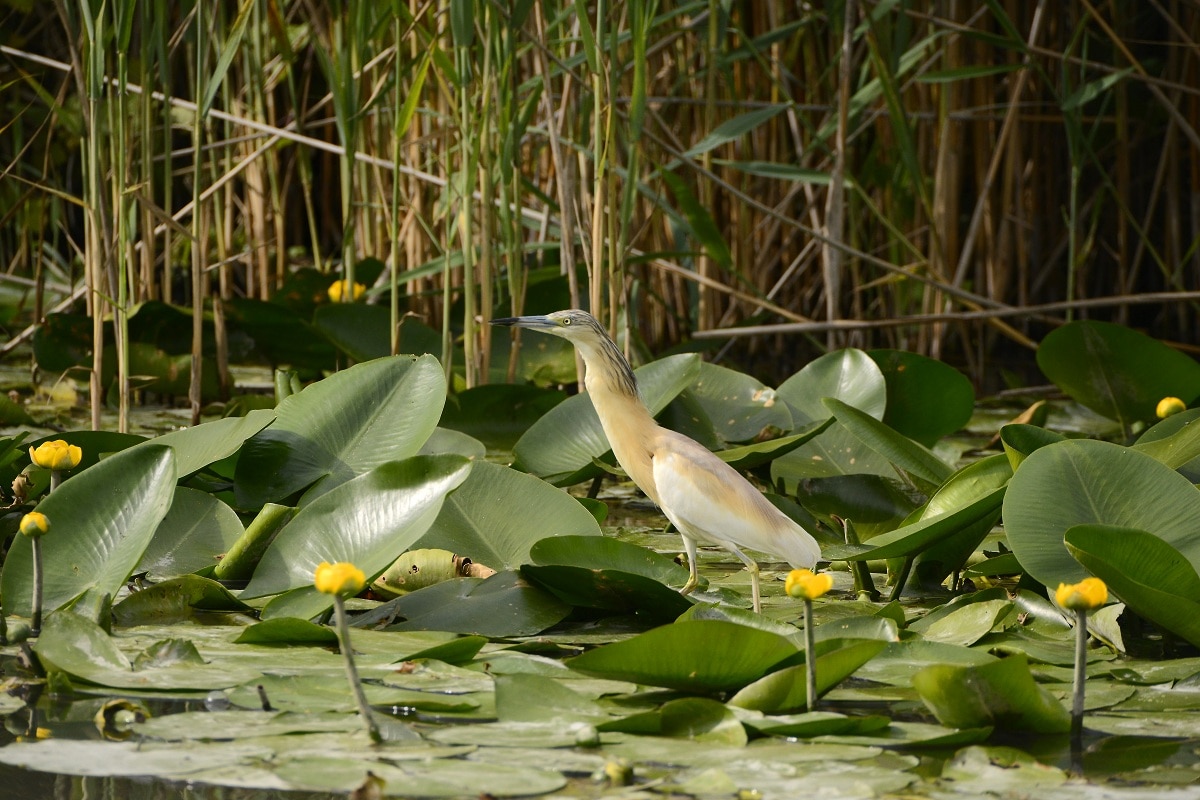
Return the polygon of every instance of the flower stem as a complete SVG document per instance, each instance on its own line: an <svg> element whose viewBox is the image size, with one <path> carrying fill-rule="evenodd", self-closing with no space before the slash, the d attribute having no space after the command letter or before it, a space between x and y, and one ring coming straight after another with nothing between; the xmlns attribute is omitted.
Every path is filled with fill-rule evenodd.
<svg viewBox="0 0 1200 800"><path fill-rule="evenodd" d="M340 648L342 652L348 681L354 695L358 710L366 726L368 735L375 744L381 743L383 739L366 699L353 659L350 643L350 633L343 600L341 596L334 595L334 604L336 626Z"/></svg>
<svg viewBox="0 0 1200 800"><path fill-rule="evenodd" d="M40 633L42 618L43 573L42 568L42 558L40 542L40 537L31 537L33 573L31 627L30 635L37 637Z"/></svg>
<svg viewBox="0 0 1200 800"><path fill-rule="evenodd" d="M804 608L806 675L806 693L807 711L812 712L816 706L816 677L815 654L815 639L813 627L813 605L811 599L804 598Z"/></svg>
<svg viewBox="0 0 1200 800"><path fill-rule="evenodd" d="M1086 668L1086 653L1088 637L1087 622L1087 611L1083 609L1076 609L1076 639L1073 684L1073 701L1071 719L1071 739L1077 743L1081 739L1085 694Z"/></svg>
<svg viewBox="0 0 1200 800"><path fill-rule="evenodd" d="M53 491L59 487L63 479L63 470L51 470L51 478L49 491Z"/></svg>

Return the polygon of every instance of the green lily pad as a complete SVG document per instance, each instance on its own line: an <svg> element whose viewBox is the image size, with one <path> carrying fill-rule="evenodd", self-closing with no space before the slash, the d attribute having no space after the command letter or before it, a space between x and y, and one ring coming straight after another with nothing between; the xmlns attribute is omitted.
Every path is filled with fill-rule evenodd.
<svg viewBox="0 0 1200 800"><path fill-rule="evenodd" d="M134 671L132 661L105 632L91 621L69 611L59 611L49 616L35 648L39 658L47 668L65 672L73 678L109 687L129 689L150 689L170 691L197 689L206 690L231 686L243 681L257 679L261 674L257 666L249 663L212 662L204 663L178 663Z"/></svg>
<svg viewBox="0 0 1200 800"><path fill-rule="evenodd" d="M950 476L953 470L925 447L895 431L869 414L836 398L824 398L824 405L850 433L864 445L889 461L892 465L931 487L937 487Z"/></svg>
<svg viewBox="0 0 1200 800"><path fill-rule="evenodd" d="M805 738L817 736L871 734L887 728L892 721L883 715L851 716L833 712L815 711L791 715L775 715L742 720L746 726L761 734Z"/></svg>
<svg viewBox="0 0 1200 800"><path fill-rule="evenodd" d="M1159 537L1142 530L1094 524L1073 526L1065 534L1065 546L1080 564L1107 584L1111 592L1124 601L1129 609L1194 644L1200 644L1200 576L1191 562L1178 550Z"/></svg>
<svg viewBox="0 0 1200 800"><path fill-rule="evenodd" d="M879 349L867 352L883 373L887 389L886 411L882 421L895 431L927 447L931 447L939 438L962 429L969 421L974 409L974 391L970 380L956 369L940 361L914 353L896 350Z"/></svg>
<svg viewBox="0 0 1200 800"><path fill-rule="evenodd" d="M36 509L47 517L52 529L41 541L44 580L43 607L47 612L64 606L91 589L114 597L136 567L171 503L175 479L173 452L163 446L120 452L69 479L39 503ZM0 584L6 612L24 616L30 615L32 590L32 555L29 537L16 535L8 551Z"/></svg>
<svg viewBox="0 0 1200 800"><path fill-rule="evenodd" d="M921 628L911 627L918 630L926 640L966 646L973 644L987 634L1012 611L1014 605L1011 601L1001 600L992 600L967 604Z"/></svg>
<svg viewBox="0 0 1200 800"><path fill-rule="evenodd" d="M530 552L532 563L521 567L522 574L571 605L622 612L640 611L652 619L670 620L687 611L694 602L666 585L682 586L688 578L688 570L668 558L648 549L607 537L590 537L563 536L539 541Z"/></svg>
<svg viewBox="0 0 1200 800"><path fill-rule="evenodd" d="M164 434L137 446L159 445L171 447L175 454L176 474L182 478L236 453L245 441L258 433L274 421L276 414L275 409L260 409L251 411L244 416L209 421L192 427Z"/></svg>
<svg viewBox="0 0 1200 800"><path fill-rule="evenodd" d="M570 611L570 606L523 580L514 572L499 572L487 579L467 578L436 584L389 601L388 610L404 620L393 625L388 629L405 631L436 630L495 637L528 636L539 633L564 619Z"/></svg>
<svg viewBox="0 0 1200 800"><path fill-rule="evenodd" d="M261 708L260 687L275 710L309 713L333 711L340 712L352 712L357 708L354 696L346 680L333 680L323 675L263 675L228 691L229 700L235 705L245 708ZM434 713L470 711L479 707L479 701L465 695L445 695L365 682L362 685L369 705L382 707L397 706Z"/></svg>
<svg viewBox="0 0 1200 800"><path fill-rule="evenodd" d="M572 722L592 720L599 721L609 717L594 700L572 689L564 683L547 677L531 674L498 675L495 680L495 698L497 717L504 722L543 722L557 720Z"/></svg>
<svg viewBox="0 0 1200 800"><path fill-rule="evenodd" d="M1035 683L1024 657L1018 655L978 666L935 665L923 668L912 676L913 686L941 724L957 728L974 728L990 726L1005 730L1014 730L1038 733L1064 733L1070 728L1070 716L1066 708L1046 690Z"/></svg>
<svg viewBox="0 0 1200 800"><path fill-rule="evenodd" d="M137 566L137 571L145 571L153 581L177 577L214 567L228 550L245 532L237 515L229 506L205 492L177 486L170 508L156 530Z"/></svg>
<svg viewBox="0 0 1200 800"><path fill-rule="evenodd" d="M472 463L456 456L416 456L400 462L386 463L326 493L307 505L278 533L267 548L242 596L248 598L261 597L311 585L316 567L322 562L351 562L364 572L368 580L382 571L425 532L441 510L445 495L465 480Z"/></svg>
<svg viewBox="0 0 1200 800"><path fill-rule="evenodd" d="M830 415L821 399L832 396L862 410L876 419L882 419L886 406L886 385L882 372L866 353L854 348L823 355L811 362L779 386L777 393L790 406L797 424L828 419ZM863 445L839 422L835 422L815 439L773 461L771 467L772 483L783 484L789 494L807 479L862 474L896 477L894 471L885 459Z"/></svg>
<svg viewBox="0 0 1200 800"><path fill-rule="evenodd" d="M1200 363L1159 341L1123 326L1099 321L1082 320L1070 323L1053 331L1045 337L1037 351L1038 364L1044 374L1078 402L1104 416L1117 421L1126 429L1134 422L1154 418L1156 405L1163 397L1176 396L1189 403L1200 396Z"/></svg>
<svg viewBox="0 0 1200 800"><path fill-rule="evenodd" d="M289 617L279 617L260 622L247 628L234 641L238 643L270 645L274 644L287 645L299 644L337 647L339 642L336 632L331 628L313 623L307 620Z"/></svg>
<svg viewBox="0 0 1200 800"><path fill-rule="evenodd" d="M1153 457L1179 471L1195 483L1200 481L1200 421L1200 408L1193 408L1171 416L1159 422L1144 432L1132 448Z"/></svg>
<svg viewBox="0 0 1200 800"><path fill-rule="evenodd" d="M414 357L396 356L359 364L315 383L279 403L274 423L247 441L237 462L235 488L239 507L258 508L267 503L280 501L322 479L322 492L383 464L415 455L435 429L446 391L443 367L431 356Z"/></svg>
<svg viewBox="0 0 1200 800"><path fill-rule="evenodd" d="M747 735L745 729L732 710L723 704L707 698L691 697L669 701L657 709L598 724L596 730L626 732L647 735L685 738L696 741L717 743L729 746L741 746L747 743Z"/></svg>
<svg viewBox="0 0 1200 800"><path fill-rule="evenodd" d="M197 575L183 575L159 583L131 594L113 607L113 620L117 625L130 626L186 620L192 616L193 611L248 611L249 607L236 598L220 583Z"/></svg>
<svg viewBox="0 0 1200 800"><path fill-rule="evenodd" d="M135 726L140 735L163 741L206 741L237 740L251 737L311 733L338 732L350 733L362 729L362 722L355 715L328 712L314 713L302 713L287 711L273 712L230 709L218 713L195 711L168 714L149 718Z"/></svg>
<svg viewBox="0 0 1200 800"><path fill-rule="evenodd" d="M388 306L341 302L318 305L313 314L313 327L320 332L339 350L358 362L389 356L391 351L391 314ZM404 349L402 340L400 353L416 353L412 348Z"/></svg>
<svg viewBox="0 0 1200 800"><path fill-rule="evenodd" d="M982 520L991 518L1005 496L1004 486L991 490L964 506L902 526L888 533L873 537L867 545L848 545L834 546L823 549L823 556L831 560L863 560L892 558L917 554L950 537L961 533Z"/></svg>
<svg viewBox="0 0 1200 800"><path fill-rule="evenodd" d="M800 664L775 671L742 688L729 701L729 705L770 713L791 711L807 705L806 665ZM818 697L837 685L885 648L888 642L877 640L862 640L828 639L816 644L816 689Z"/></svg>
<svg viewBox="0 0 1200 800"><path fill-rule="evenodd" d="M1066 437L1059 433L1034 425L1014 423L1005 425L1000 430L1000 438L1012 470L1016 470L1020 463L1030 454L1041 447L1058 442L1064 441Z"/></svg>
<svg viewBox="0 0 1200 800"><path fill-rule="evenodd" d="M697 380L686 390L712 423L715 433L724 443L745 442L757 437L766 429L790 430L795 426L786 403L780 401L775 392L747 374L714 364L703 362Z"/></svg>
<svg viewBox="0 0 1200 800"><path fill-rule="evenodd" d="M1040 448L1024 461L1013 476L1004 499L1003 515L1008 542L1028 575L1048 586L1076 582L1089 575L1067 550L1063 540L1067 530L1077 525L1098 524L1150 531L1183 554L1194 567L1200 567L1200 532L1194 522L1200 518L1200 491L1183 476L1152 457L1118 445L1093 440L1069 440Z"/></svg>
<svg viewBox="0 0 1200 800"><path fill-rule="evenodd" d="M782 661L795 655L797 650L788 639L773 633L718 620L688 620L657 628L630 639L603 646L568 661L569 668L589 675L701 693L738 689L761 677Z"/></svg>
<svg viewBox="0 0 1200 800"><path fill-rule="evenodd" d="M414 543L413 548L439 548L451 551L497 570L514 569L529 561L531 548L535 542L548 536L600 536L600 528L592 514L571 496L535 477L503 466L480 461L473 464L471 472L454 493L449 496L428 530Z"/></svg>
<svg viewBox="0 0 1200 800"><path fill-rule="evenodd" d="M445 405L439 425L471 435L493 448L510 451L523 434L540 418L551 409L567 398L565 392L528 385L503 384L491 384L472 388L450 396Z"/></svg>

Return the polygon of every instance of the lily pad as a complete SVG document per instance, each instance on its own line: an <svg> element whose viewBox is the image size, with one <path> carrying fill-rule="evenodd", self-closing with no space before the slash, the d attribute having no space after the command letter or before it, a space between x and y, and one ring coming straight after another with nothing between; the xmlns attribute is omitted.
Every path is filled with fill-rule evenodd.
<svg viewBox="0 0 1200 800"><path fill-rule="evenodd" d="M529 561L530 548L539 540L549 536L599 536L600 528L592 514L571 496L530 475L502 466L480 461L473 464L471 473L447 499L437 517L412 547L446 549L497 570L514 569Z"/></svg>
<svg viewBox="0 0 1200 800"><path fill-rule="evenodd" d="M688 620L657 628L630 639L603 646L568 661L569 668L588 675L702 693L738 689L761 677L785 659L795 656L797 649L788 639L773 633L719 620Z"/></svg>
<svg viewBox="0 0 1200 800"><path fill-rule="evenodd" d="M249 607L237 599L221 583L196 575L183 575L154 585L131 594L113 607L113 620L117 625L130 626L187 620L196 611L222 611L241 612L248 611Z"/></svg>
<svg viewBox="0 0 1200 800"><path fill-rule="evenodd" d="M1067 550L1063 540L1067 530L1077 525L1098 524L1150 531L1183 554L1194 567L1200 567L1200 531L1194 521L1200 518L1200 491L1179 473L1150 456L1115 444L1089 440L1069 440L1040 448L1024 461L1013 476L1004 499L1003 515L1008 542L1028 575L1047 586L1057 586L1059 582L1075 583L1089 575Z"/></svg>
<svg viewBox="0 0 1200 800"><path fill-rule="evenodd" d="M541 540L532 548L530 556L533 563L522 567L522 574L571 605L622 612L640 611L653 619L670 620L687 611L694 602L666 584L681 586L687 581L688 571L670 559L653 551L609 537L564 537Z"/></svg>
<svg viewBox="0 0 1200 800"><path fill-rule="evenodd" d="M182 576L215 566L229 549L245 532L237 515L229 506L205 492L177 486L169 511L160 523L139 562L136 569L146 572L153 581Z"/></svg>
<svg viewBox="0 0 1200 800"><path fill-rule="evenodd" d="M323 561L353 563L370 578L381 572L426 531L440 511L446 494L464 481L472 463L455 456L417 456L403 461L384 464L328 492L304 507L276 536L267 548L242 596L255 598L311 585L316 567Z"/></svg>
<svg viewBox="0 0 1200 800"><path fill-rule="evenodd" d="M1200 363L1161 342L1124 326L1098 321L1080 320L1058 328L1046 336L1037 350L1038 365L1046 376L1081 404L1121 424L1126 430L1134 422L1154 418L1156 405L1163 397L1176 396L1189 403L1200 396Z"/></svg>
<svg viewBox="0 0 1200 800"><path fill-rule="evenodd" d="M723 704L707 698L691 697L669 701L656 709L619 719L601 723L596 726L599 731L619 731L647 735L684 738L697 741L736 746L747 744L747 735L744 727L732 710Z"/></svg>
<svg viewBox="0 0 1200 800"><path fill-rule="evenodd" d="M850 433L864 445L886 459L895 467L931 487L937 487L950 476L953 470L926 448L892 429L872 416L836 398L824 398L824 405Z"/></svg>
<svg viewBox="0 0 1200 800"><path fill-rule="evenodd" d="M245 442L236 467L235 486L239 507L257 509L267 502L278 502L322 479L322 492L380 465L415 455L436 427L446 392L443 368L432 356L412 357L396 356L356 365L313 384L279 403L274 424Z"/></svg>
<svg viewBox="0 0 1200 800"><path fill-rule="evenodd" d="M858 716L849 716L834 712L815 711L791 715L774 715L742 720L746 726L762 734L806 738L817 736L871 734L887 728L892 721L887 717L880 715Z"/></svg>
<svg viewBox="0 0 1200 800"><path fill-rule="evenodd" d="M729 701L730 705L770 713L791 711L807 705L806 666L801 664L774 671L738 691ZM887 646L887 642L879 640L828 639L816 644L816 689L818 697L840 683Z"/></svg>
<svg viewBox="0 0 1200 800"><path fill-rule="evenodd" d="M712 423L715 433L725 443L744 442L754 439L767 429L790 430L794 425L789 409L777 396L776 392L745 373L704 362L696 381L685 391L692 397Z"/></svg>
<svg viewBox="0 0 1200 800"><path fill-rule="evenodd" d="M956 369L940 361L906 351L880 349L867 352L883 373L887 389L887 404L883 422L895 431L929 448L941 437L956 432L969 422L974 408L974 391L969 379Z"/></svg>
<svg viewBox="0 0 1200 800"><path fill-rule="evenodd" d="M274 421L276 414L275 409L260 409L251 411L244 416L209 421L186 429L170 432L154 438L139 446L157 445L170 446L175 453L175 466L178 477L184 477L236 453L245 441L258 433Z"/></svg>
<svg viewBox="0 0 1200 800"><path fill-rule="evenodd" d="M118 453L66 481L36 507L49 519L52 529L41 541L44 578L43 607L47 612L62 607L91 589L114 597L136 567L170 505L174 490L175 474L172 450L164 447L150 447ZM16 536L11 544L0 580L5 611L23 616L30 615L32 590L32 555L29 537Z"/></svg>
<svg viewBox="0 0 1200 800"><path fill-rule="evenodd" d="M1200 576L1191 562L1177 549L1161 538L1143 530L1091 524L1071 527L1065 534L1065 546L1080 564L1107 584L1111 592L1124 601L1128 608L1195 645L1200 645Z"/></svg>
<svg viewBox="0 0 1200 800"><path fill-rule="evenodd" d="M389 610L405 620L390 626L388 630L438 630L494 637L527 636L539 633L564 619L570 611L570 606L523 580L515 572L499 572L487 579L465 578L436 584L388 602Z"/></svg>
<svg viewBox="0 0 1200 800"><path fill-rule="evenodd" d="M1070 728L1070 716L1066 708L1049 692L1035 683L1023 656L1018 655L978 666L937 665L924 668L912 676L913 685L925 703L944 726L959 728L994 726L1000 729L1044 733L1064 733Z"/></svg>

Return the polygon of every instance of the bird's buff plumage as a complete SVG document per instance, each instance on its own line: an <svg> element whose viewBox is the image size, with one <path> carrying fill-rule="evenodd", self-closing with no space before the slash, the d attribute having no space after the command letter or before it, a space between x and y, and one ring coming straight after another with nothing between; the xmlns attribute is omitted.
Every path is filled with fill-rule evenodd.
<svg viewBox="0 0 1200 800"><path fill-rule="evenodd" d="M760 589L757 563L740 550L744 547L781 557L794 568L813 568L820 557L820 548L808 532L772 505L743 476L703 446L681 434L658 425L638 396L635 378L630 365L599 323L587 311L565 310L542 316L527 316L492 320L493 324L527 328L559 336L575 344L586 366L586 388L619 464L641 490L655 502L682 535L689 562L690 578L681 591L688 594L698 584L696 549L699 543L721 546L739 558L751 573L754 609L760 611Z"/></svg>

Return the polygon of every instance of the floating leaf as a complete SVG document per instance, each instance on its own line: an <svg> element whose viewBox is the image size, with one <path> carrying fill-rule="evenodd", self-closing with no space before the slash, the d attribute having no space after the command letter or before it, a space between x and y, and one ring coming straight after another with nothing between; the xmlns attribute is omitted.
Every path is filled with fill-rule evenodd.
<svg viewBox="0 0 1200 800"><path fill-rule="evenodd" d="M805 707L808 702L804 663L775 671L742 688L729 701L730 705L769 713L784 712ZM818 697L839 684L886 647L888 642L876 640L827 639L816 644L816 689Z"/></svg>
<svg viewBox="0 0 1200 800"><path fill-rule="evenodd" d="M1104 416L1117 421L1127 430L1133 422L1154 419L1156 405L1163 397L1176 396L1188 403L1200 397L1200 363L1159 341L1120 325L1081 319L1058 328L1046 336L1037 350L1038 365L1046 376L1081 404Z"/></svg>
<svg viewBox="0 0 1200 800"><path fill-rule="evenodd" d="M275 419L275 409L262 409L251 411L243 417L232 417L206 422L196 426L164 434L138 446L169 446L174 450L177 475L182 478L225 458L237 452L246 440L258 433Z"/></svg>
<svg viewBox="0 0 1200 800"><path fill-rule="evenodd" d="M137 567L138 571L146 571L151 579L156 581L188 574L213 567L245 531L234 510L207 493L183 487L177 487L169 510L158 526Z"/></svg>
<svg viewBox="0 0 1200 800"><path fill-rule="evenodd" d="M564 601L573 605L619 612L641 612L651 619L668 621L687 611L694 602L665 584L669 582L681 587L688 579L688 570L666 557L641 547L610 538L589 536L585 537L557 537L540 541L529 554L533 563L521 567L522 574Z"/></svg>
<svg viewBox="0 0 1200 800"><path fill-rule="evenodd" d="M277 502L323 478L322 492L382 464L415 455L435 428L446 395L442 367L432 356L412 357L398 356L359 364L313 384L278 404L276 422L246 442L236 465L235 488L240 507L257 508L268 502Z"/></svg>
<svg viewBox="0 0 1200 800"><path fill-rule="evenodd" d="M44 578L43 607L47 612L64 606L91 588L115 597L137 565L172 501L175 476L172 450L164 447L151 447L121 452L70 478L36 506L49 519L53 529L41 541ZM5 612L25 616L30 614L32 590L32 557L29 537L16 536L11 543L1 580Z"/></svg>
<svg viewBox="0 0 1200 800"><path fill-rule="evenodd" d="M499 572L487 579L467 578L440 583L388 602L389 611L405 620L388 628L403 631L436 630L496 637L529 636L539 633L564 619L570 611L570 607L544 591L529 584L513 572Z"/></svg>
<svg viewBox="0 0 1200 800"><path fill-rule="evenodd" d="M825 398L824 404L843 426L859 441L885 458L894 466L933 487L938 486L950 476L953 470L927 449L895 431L870 415L835 398Z"/></svg>
<svg viewBox="0 0 1200 800"><path fill-rule="evenodd" d="M927 447L932 447L939 438L962 429L969 421L974 409L974 391L969 379L956 369L942 362L911 352L880 349L868 351L868 355L876 362L884 376L887 389L887 404L883 422L897 432Z"/></svg>
<svg viewBox="0 0 1200 800"><path fill-rule="evenodd" d="M616 720L601 723L596 726L599 731L619 731L666 737L679 737L696 741L742 747L747 741L747 735L744 727L732 710L722 703L707 698L691 697L669 701L656 709Z"/></svg>
<svg viewBox="0 0 1200 800"><path fill-rule="evenodd" d="M600 529L591 513L571 496L537 478L503 466L480 461L473 464L471 473L457 490L448 497L438 516L414 546L449 550L495 569L514 569L529 561L530 548L539 540L549 536L599 536Z"/></svg>
<svg viewBox="0 0 1200 800"><path fill-rule="evenodd" d="M797 654L796 648L788 639L772 633L718 620L694 620L680 622L657 628L630 639L603 646L568 661L568 667L585 674L701 693L737 689L759 678L782 661Z"/></svg>
<svg viewBox="0 0 1200 800"><path fill-rule="evenodd" d="M1062 539L1069 528L1085 524L1098 524L1152 531L1155 535L1180 551L1195 566L1200 565L1200 541L1196 536L1195 520L1200 518L1200 490L1177 472L1152 457L1115 444L1089 440L1069 440L1040 448L1024 461L1013 476L1004 499L1003 515L1008 542L1027 574L1048 586L1076 582L1089 575L1067 551Z"/></svg>
<svg viewBox="0 0 1200 800"><path fill-rule="evenodd" d="M1158 536L1135 528L1121 528L1108 525L1088 524L1071 527L1065 534L1065 546L1081 565L1105 582L1111 591L1133 611L1194 644L1200 644L1200 578L1195 567L1181 552Z"/></svg>
<svg viewBox="0 0 1200 800"><path fill-rule="evenodd" d="M776 392L745 373L705 362L701 364L700 374L694 383L686 390L686 394L693 398L712 423L716 433L724 443L750 441L767 429L791 430L793 423L787 404L777 397Z"/></svg>
<svg viewBox="0 0 1200 800"><path fill-rule="evenodd" d="M191 617L194 610L247 612L250 608L236 598L218 582L196 575L183 575L154 585L131 594L113 607L113 620L117 625L130 626L182 621Z"/></svg>
<svg viewBox="0 0 1200 800"><path fill-rule="evenodd" d="M312 585L315 568L322 562L352 562L370 578L384 570L394 559L423 535L441 510L445 495L465 480L472 463L455 456L418 456L401 461L384 464L326 493L304 507L275 537L267 548L242 596L250 599Z"/></svg>
<svg viewBox="0 0 1200 800"><path fill-rule="evenodd" d="M1050 734L1066 732L1070 726L1070 716L1066 708L1046 690L1035 684L1024 656L1016 655L995 662L976 666L935 665L922 669L912 676L913 685L940 723L949 727L966 728L994 726L1000 729Z"/></svg>

